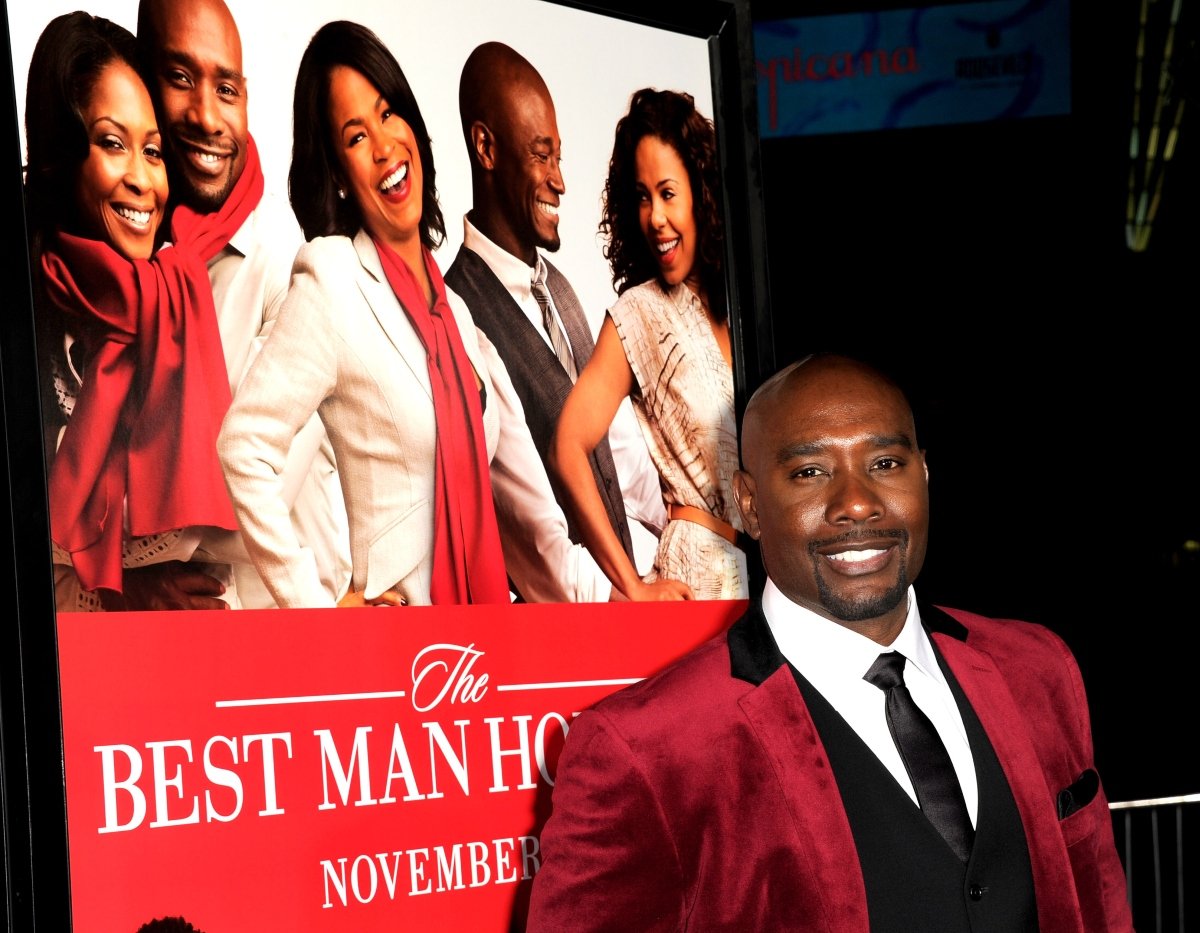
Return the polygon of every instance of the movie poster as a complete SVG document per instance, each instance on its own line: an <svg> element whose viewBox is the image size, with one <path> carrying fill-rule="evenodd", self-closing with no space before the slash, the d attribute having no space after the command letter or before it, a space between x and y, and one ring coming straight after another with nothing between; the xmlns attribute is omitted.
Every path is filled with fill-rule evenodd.
<svg viewBox="0 0 1200 933"><path fill-rule="evenodd" d="M506 245L508 227L533 226L559 335L539 339L562 359L556 338L579 352L582 320L590 349L617 297L599 223L616 126L640 88L686 92L703 118L714 115L706 40L534 0L400 4L363 0L272 5L229 0L243 62L215 81L216 95L240 94L263 181L250 218L207 263L219 328L158 330L152 351L134 327L135 363L119 347L103 358L87 323L38 330L47 449L108 490L107 513L86 495L76 509L102 527L121 502L127 532L147 482L160 503L214 499L200 482L174 480L176 465L211 447L200 412L223 408L222 387L193 376L206 358L227 376L233 405L257 386L247 417L283 410L239 457L267 473L274 500L241 508L228 532L189 526L148 534L129 534L89 567L92 581L175 561L220 583L213 595L242 611L96 612L102 601L76 578L71 547L54 547L74 927L131 932L156 917L185 916L198 930L447 928L484 930L517 928L540 860L537 832L548 811L555 759L575 715L613 690L648 676L729 624L746 592L727 477L736 464L732 385L698 384L682 409L621 400L607 432L610 479L622 487L628 536L618 546L643 577L660 561L659 539L675 525L701 531L669 550L684 569L723 553L726 580L701 603L609 603L613 574L582 546L542 461L549 435L538 436L517 369L545 348L513 349L508 333L473 334L471 299L449 298L450 326L457 330L480 397L456 403L481 418L491 486L464 498L462 475L441 474L434 502L401 503L408 475L375 468L412 457L427 474L445 453L406 434L447 435L427 397L407 397L389 382L398 371L432 386L420 328L379 310L399 292L370 241L348 238L287 277L304 237L288 199L293 144L316 130L293 124L293 96L302 54L321 26L340 18L370 29L403 70L428 131L445 230L428 281L453 274L481 186L471 163L511 140L498 132L468 148L460 111L460 83L467 58L484 43L502 44L470 86L492 96L508 68L543 86L552 108L506 164L527 163L478 225ZM447 527L446 502L476 502L492 493L503 557L500 594L488 607L431 607L431 526ZM188 149L193 182L240 158L235 119L189 114L185 121L211 130L174 137L164 115L116 109L95 93L79 105L96 123L106 159L123 148L169 164L172 146ZM694 210L678 212L687 188L677 161L652 165L639 197L668 219L640 225L668 298L704 260ZM138 178L64 187L73 227L109 236L118 252L158 219L155 198L181 200L143 168ZM390 161L392 138L327 187L368 215L406 198L427 210L416 159ZM18 114L45 106L46 86L25 86L36 41L50 22L77 4L8 5ZM671 301L667 329L699 342L711 372L729 366L730 352L700 306ZM347 151L394 116L377 95L363 105L346 83L351 119L338 130ZM88 300L99 270L73 254L42 268L59 292ZM101 419L87 383L118 384L157 401L131 421L120 403ZM135 32L137 2L96 2L86 10ZM175 51L187 67L170 81L200 80L207 35ZM305 320L286 309L288 289L301 280L321 286ZM173 384L145 389L138 376L171 356ZM649 365L626 356L633 401L644 396ZM105 460L107 436L118 437L142 471ZM714 444L709 478L678 453ZM465 536L468 553L453 558L471 569L489 538ZM357 383L332 387L351 357L365 361ZM726 302L719 276L708 277L705 304ZM623 348L651 337L634 314ZM67 442L73 420L107 427ZM683 482L693 497L675 496L669 516L662 491ZM52 526L65 498L51 476ZM687 340L680 339L671 365L687 369ZM251 522L266 566L244 542ZM204 214L204 183L194 184L196 214ZM222 433L220 464L238 446ZM295 174L291 194L320 178ZM528 286L522 300L546 308ZM234 185L214 201L246 194Z"/></svg>

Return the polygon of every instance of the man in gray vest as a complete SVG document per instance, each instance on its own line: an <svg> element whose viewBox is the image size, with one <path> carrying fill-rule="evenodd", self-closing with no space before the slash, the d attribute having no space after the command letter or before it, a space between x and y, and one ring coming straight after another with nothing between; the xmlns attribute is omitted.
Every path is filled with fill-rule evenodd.
<svg viewBox="0 0 1200 933"><path fill-rule="evenodd" d="M558 210L565 188L560 166L561 146L554 107L544 80L528 61L505 44L490 42L475 48L464 65L459 88L460 117L471 163L473 208L464 220L464 244L445 276L446 284L465 300L478 327L488 336L501 356L523 406L529 430L544 462L565 399L593 351L594 341L582 308L568 281L542 254L559 249ZM666 518L657 479L635 422L628 410L609 436L622 438L618 445L603 439L592 455L592 470L610 522L634 564L644 573L652 562L655 542L640 524L661 530ZM581 541L572 522L568 530L573 541Z"/></svg>

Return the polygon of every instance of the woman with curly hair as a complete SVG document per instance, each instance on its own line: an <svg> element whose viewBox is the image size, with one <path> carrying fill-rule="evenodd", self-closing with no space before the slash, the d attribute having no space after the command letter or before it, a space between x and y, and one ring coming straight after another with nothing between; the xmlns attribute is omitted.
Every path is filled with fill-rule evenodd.
<svg viewBox="0 0 1200 933"><path fill-rule="evenodd" d="M718 186L715 136L711 122L698 112L690 94L643 88L632 96L629 113L619 121L604 194L604 215L600 227L608 241L605 251L619 297L601 328L595 352L565 403L552 452L554 469L578 521L586 545L615 586L629 599L744 598L747 593L745 555L737 546L738 517L731 482L738 465L730 337L722 268L723 232L717 204ZM626 557L608 523L586 457L607 430L623 397L630 396L661 480L669 521L660 539L652 572L643 580Z"/></svg>

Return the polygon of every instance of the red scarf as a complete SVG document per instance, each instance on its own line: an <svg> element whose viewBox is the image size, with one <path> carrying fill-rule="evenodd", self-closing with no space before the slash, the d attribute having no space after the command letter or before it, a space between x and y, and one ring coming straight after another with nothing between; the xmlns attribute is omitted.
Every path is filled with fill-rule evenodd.
<svg viewBox="0 0 1200 933"><path fill-rule="evenodd" d="M172 246L159 250L151 260L126 260L106 243L58 232L41 258L45 287L51 301L75 323L88 360L82 388L50 470L49 495L52 539L69 552L83 588L122 591L123 514L127 508L130 534L137 537L194 525L237 529L216 451L217 434L231 398L206 262L222 250L259 203L264 184L256 146L248 138L247 163L221 209L205 215L182 205L175 207L171 225Z"/></svg>
<svg viewBox="0 0 1200 933"><path fill-rule="evenodd" d="M434 294L433 306L428 308L419 282L407 264L388 245L373 237L385 275L426 350L436 425L435 505L431 595L432 604L509 603L510 597L491 490L480 399L473 369L447 299L442 276L428 248L421 251Z"/></svg>

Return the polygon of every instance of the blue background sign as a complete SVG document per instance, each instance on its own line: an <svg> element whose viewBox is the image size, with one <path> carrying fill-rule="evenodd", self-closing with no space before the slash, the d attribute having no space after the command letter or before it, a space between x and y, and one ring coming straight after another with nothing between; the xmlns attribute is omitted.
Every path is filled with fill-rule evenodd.
<svg viewBox="0 0 1200 933"><path fill-rule="evenodd" d="M1005 0L760 22L754 28L761 136L773 137L852 132L1066 114L1070 112L1070 12L1068 0Z"/></svg>

